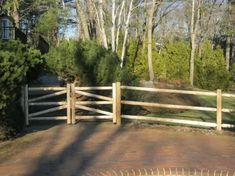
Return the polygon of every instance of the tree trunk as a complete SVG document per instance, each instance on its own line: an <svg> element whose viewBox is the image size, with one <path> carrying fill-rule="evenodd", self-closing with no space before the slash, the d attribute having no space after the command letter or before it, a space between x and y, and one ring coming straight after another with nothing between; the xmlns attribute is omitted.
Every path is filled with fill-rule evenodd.
<svg viewBox="0 0 235 176"><path fill-rule="evenodd" d="M196 46L195 48L195 33L192 33L191 36L191 48L190 63L190 83L192 87L194 84L194 64L195 50Z"/></svg>
<svg viewBox="0 0 235 176"><path fill-rule="evenodd" d="M84 12L84 9L82 5L81 0L77 0L76 2L77 14L78 15L80 20L79 21L81 25L80 24L81 30L79 31L82 31L84 36L83 37L84 39L89 40L90 40L90 38L88 26L88 21L86 16Z"/></svg>
<svg viewBox="0 0 235 176"><path fill-rule="evenodd" d="M99 0L99 7L98 5L99 10L100 24L100 28L102 40L103 45L107 50L108 48L108 46L106 34L104 25L103 10L103 0Z"/></svg>
<svg viewBox="0 0 235 176"><path fill-rule="evenodd" d="M152 37L153 31L153 18L155 10L156 2L156 0L152 0L152 4L149 12L148 23L148 30L147 34L148 42L148 65L149 75L149 79L150 81L154 81L154 73L153 69L152 54L152 41L153 35Z"/></svg>
<svg viewBox="0 0 235 176"><path fill-rule="evenodd" d="M16 1L14 1L13 4L13 12L12 16L14 20L15 24L15 25L18 29L20 26L20 18L18 6L18 2Z"/></svg>
<svg viewBox="0 0 235 176"><path fill-rule="evenodd" d="M144 3L144 16L143 29L142 33L143 33L142 37L142 41L143 45L142 43L143 47L142 46L143 50L142 48L142 54L144 54L146 48L146 44L147 32L147 19L148 15L147 4L147 0L145 0Z"/></svg>
<svg viewBox="0 0 235 176"><path fill-rule="evenodd" d="M112 51L115 52L115 42L116 44L115 39L116 25L116 16L115 11L116 5L115 0L112 0L112 24L111 39Z"/></svg>
<svg viewBox="0 0 235 176"><path fill-rule="evenodd" d="M231 42L231 37L229 34L226 38L226 69L229 70L230 66L230 56Z"/></svg>
<svg viewBox="0 0 235 176"><path fill-rule="evenodd" d="M65 4L64 0L61 0L62 8L65 9Z"/></svg>
<svg viewBox="0 0 235 176"><path fill-rule="evenodd" d="M202 40L200 40L200 42L198 44L198 55L199 59L202 59Z"/></svg>
<svg viewBox="0 0 235 176"><path fill-rule="evenodd" d="M226 58L226 69L229 70L230 66L230 58L231 42L231 35L229 34L227 34L226 41L226 54L225 52ZM231 1L229 1L228 4L228 27L230 30L231 26Z"/></svg>
<svg viewBox="0 0 235 176"><path fill-rule="evenodd" d="M87 0L87 8L88 12L89 24L89 30L90 38L93 39L97 39L97 30L95 18L96 18L95 10L94 5L95 7L93 0Z"/></svg>
<svg viewBox="0 0 235 176"><path fill-rule="evenodd" d="M194 17L195 19L195 0L192 0L192 4L191 19L190 31L191 35L191 48L190 63L190 83L192 87L194 84L194 63L195 47L195 41L196 35L194 25L195 21Z"/></svg>
<svg viewBox="0 0 235 176"><path fill-rule="evenodd" d="M85 39L84 35L85 36L83 33L84 33L83 30L81 23L79 20L79 18L77 18L77 38L82 40L86 40Z"/></svg>
<svg viewBox="0 0 235 176"><path fill-rule="evenodd" d="M96 27L95 25L96 31L96 39L101 43L102 43L102 39L101 28L101 24L98 10L93 0L89 0L93 3L91 4L93 7L96 18Z"/></svg>
<svg viewBox="0 0 235 176"><path fill-rule="evenodd" d="M118 19L117 29L116 36L116 53L118 51L119 41L119 36L120 32L122 15L124 7L126 1L124 0L123 0L119 14Z"/></svg>
<svg viewBox="0 0 235 176"><path fill-rule="evenodd" d="M121 65L120 65L122 69L124 62L125 55L126 53L126 49L127 39L129 31L129 23L132 11L133 1L134 0L131 0L128 13L127 18L125 25L125 31L123 43L122 49L121 60Z"/></svg>

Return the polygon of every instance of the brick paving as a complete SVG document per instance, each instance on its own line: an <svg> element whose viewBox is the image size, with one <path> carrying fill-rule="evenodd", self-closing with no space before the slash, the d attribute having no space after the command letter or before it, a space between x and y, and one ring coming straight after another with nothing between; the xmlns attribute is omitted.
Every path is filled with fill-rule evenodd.
<svg viewBox="0 0 235 176"><path fill-rule="evenodd" d="M85 175L87 173L96 173L108 171L122 171L129 170L130 172L147 169L150 173L151 168L155 169L158 168L177 168L215 170L229 171L231 174L235 169L235 136L220 134L216 134L211 131L207 132L185 130L180 127L142 127L126 126L118 127L110 123L82 123L71 126L61 124L54 126L49 126L45 129L41 129L34 126L29 128L29 133L18 139L0 144L0 170L0 176L65 176ZM12 152L1 152L7 148Z"/></svg>

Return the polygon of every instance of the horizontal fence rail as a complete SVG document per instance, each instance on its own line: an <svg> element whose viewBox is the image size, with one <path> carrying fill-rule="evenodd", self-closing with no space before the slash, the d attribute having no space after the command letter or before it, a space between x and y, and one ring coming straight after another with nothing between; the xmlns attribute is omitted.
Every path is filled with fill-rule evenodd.
<svg viewBox="0 0 235 176"><path fill-rule="evenodd" d="M166 108L173 109L178 109L195 110L206 111L210 111L214 112L218 110L217 109L212 107L202 107L194 106L180 105L168 104L152 103L147 102L131 101L121 101L122 104L130 105L134 105L150 107Z"/></svg>
<svg viewBox="0 0 235 176"><path fill-rule="evenodd" d="M52 108L45 110L40 111L38 112L32 113L27 116L32 117L33 117L44 114L57 111L63 109L64 109L68 106L64 105L61 105L63 106L57 106L59 107Z"/></svg>
<svg viewBox="0 0 235 176"><path fill-rule="evenodd" d="M66 91L59 91L61 92L57 92L46 95L40 97L34 98L27 100L30 102L35 102L36 101L45 99L53 97L60 95L62 95L66 93Z"/></svg>
<svg viewBox="0 0 235 176"><path fill-rule="evenodd" d="M177 119L164 118L156 117L139 116L129 115L122 115L122 118L136 120L140 120L156 122L173 123L180 124L193 125L207 127L215 127L217 126L216 123L210 122L202 122L189 120Z"/></svg>
<svg viewBox="0 0 235 176"><path fill-rule="evenodd" d="M182 90L152 88L129 86L123 86L118 82L112 84L112 86L81 87L77 87L73 84L69 84L65 87L29 87L26 85L24 89L24 108L26 119L26 125L28 125L30 120L67 120L67 124L75 124L76 120L88 120L93 119L110 120L119 125L121 124L121 119L140 120L148 121L180 124L201 126L206 127L213 127L220 131L223 128L234 128L235 124L222 124L222 113L230 113L235 112L235 109L227 108L222 107L222 97L231 98L235 98L235 94L223 93L220 89L214 92L204 91ZM121 93L126 90L148 92L192 95L209 96L216 97L216 107L193 106L185 105L167 104L151 102L147 102L126 100L122 100ZM211 112L216 112L215 122L206 122L190 120L165 118L122 114L121 109L121 105L137 106L159 108L178 109L193 110ZM62 109L66 109L67 116L56 116L38 117L49 113L57 111ZM62 95L66 95L65 100L61 101L45 101L46 99L59 96ZM82 110L91 113L97 113L100 115L77 115L76 110ZM45 107L46 109L31 113L29 113L29 107ZM112 113L104 109L101 109L104 105L107 106L111 105ZM103 92L106 91L111 91L111 97L98 92ZM35 95L36 93L43 94L38 97L31 98L30 94ZM83 100L78 99L79 96L87 97L87 99ZM48 108L47 106L57 106ZM96 107L89 107L94 106Z"/></svg>
<svg viewBox="0 0 235 176"><path fill-rule="evenodd" d="M224 97L235 98L235 95L233 94L223 93L222 96Z"/></svg>
<svg viewBox="0 0 235 176"><path fill-rule="evenodd" d="M81 102L76 102L76 105L105 105L112 104L112 101L79 101Z"/></svg>
<svg viewBox="0 0 235 176"><path fill-rule="evenodd" d="M51 116L49 117L37 117L29 120L37 121L44 120L66 120L67 118L67 116Z"/></svg>
<svg viewBox="0 0 235 176"><path fill-rule="evenodd" d="M67 102L63 101L61 102L43 102L29 103L29 106L44 106L57 105L67 105Z"/></svg>
<svg viewBox="0 0 235 176"><path fill-rule="evenodd" d="M86 96L100 99L108 101L112 101L112 98L100 95L97 95L95 94L82 91L76 91L76 93L82 95Z"/></svg>
<svg viewBox="0 0 235 176"><path fill-rule="evenodd" d="M67 89L64 87L29 87L28 90L31 91L57 91L62 90L60 91L65 90Z"/></svg>
<svg viewBox="0 0 235 176"><path fill-rule="evenodd" d="M25 86L24 96L25 108L24 106L26 126L27 125L29 125L29 121L46 120L66 120L66 118L69 122L69 114L66 115L68 116L54 116L56 115L50 116L41 116L44 115L64 109L66 109L69 113L69 104L70 98L68 98L68 96L66 101L55 101L51 102L45 100L57 97L61 95L66 95L70 94L70 92L69 87L28 87L28 85ZM30 107L44 107L47 109L36 111L38 112L30 112ZM57 106L48 108L47 106ZM32 94L35 97L31 98Z"/></svg>
<svg viewBox="0 0 235 176"><path fill-rule="evenodd" d="M211 96L215 96L217 95L216 92L210 92L196 91L180 90L167 89L151 88L142 87L126 86L121 86L121 89L132 90L145 91L149 92L153 92L170 93L180 94L197 95L202 95Z"/></svg>
<svg viewBox="0 0 235 176"><path fill-rule="evenodd" d="M113 117L108 115L92 115L88 116L76 116L76 119L79 120L86 120L95 119L108 120L112 120Z"/></svg>
<svg viewBox="0 0 235 176"><path fill-rule="evenodd" d="M100 86L98 87L75 87L75 90L82 90L80 91L85 90L112 90L112 87L110 86Z"/></svg>

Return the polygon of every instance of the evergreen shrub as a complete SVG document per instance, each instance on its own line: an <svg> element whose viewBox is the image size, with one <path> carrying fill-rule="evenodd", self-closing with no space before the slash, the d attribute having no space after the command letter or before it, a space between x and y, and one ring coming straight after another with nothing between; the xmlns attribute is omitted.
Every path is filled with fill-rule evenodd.
<svg viewBox="0 0 235 176"><path fill-rule="evenodd" d="M9 137L17 132L22 128L24 123L23 119L19 105L19 100L21 89L23 85L27 80L28 73L35 67L43 62L41 55L39 51L29 47L25 45L18 41L0 41L0 93L0 134L0 139L8 138Z"/></svg>
<svg viewBox="0 0 235 176"><path fill-rule="evenodd" d="M225 90L229 88L230 84L230 76L229 71L226 70L225 58L222 49L218 47L219 48L213 49L212 45L209 41L205 41L203 44L202 49L202 54L201 58L197 57L196 56L195 63L195 85L200 88L210 90L223 89Z"/></svg>
<svg viewBox="0 0 235 176"><path fill-rule="evenodd" d="M64 41L57 47L53 47L50 51L46 56L47 64L50 70L57 74L59 77L67 82L76 82L82 85L107 85L113 83L111 82L120 81L123 83L128 83L133 82L137 79L129 72L127 68L120 69L120 60L116 54L109 50L107 50L98 44L94 41Z"/></svg>

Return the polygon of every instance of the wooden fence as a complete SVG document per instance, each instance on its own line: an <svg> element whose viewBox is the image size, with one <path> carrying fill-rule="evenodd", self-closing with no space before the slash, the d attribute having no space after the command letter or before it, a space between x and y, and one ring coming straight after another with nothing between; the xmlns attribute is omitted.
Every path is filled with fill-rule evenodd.
<svg viewBox="0 0 235 176"><path fill-rule="evenodd" d="M70 87L68 84L66 89L66 87L28 87L28 85L25 86L24 96L25 108L24 107L25 115L26 125L29 125L29 120L66 120L66 118L69 124L70 122L70 97L71 99L70 92ZM67 116L50 116L44 117L46 116L40 116L42 115L57 111L59 110L66 109L67 107ZM49 102L41 101L46 99L51 98L62 95L67 95L67 100L65 101L57 101ZM29 108L33 106L38 106L45 107L52 106L56 106L58 107L49 108L42 110L41 110L37 112L29 113ZM34 94L38 95L34 92L46 93L44 92L49 92L48 94L37 97L30 98L29 96L33 94Z"/></svg>
<svg viewBox="0 0 235 176"><path fill-rule="evenodd" d="M223 128L231 128L235 127L235 124L222 124L222 113L224 112L228 113L235 112L235 109L222 108L222 97L235 98L235 94L222 93L221 89L215 92L195 91L165 89L151 88L128 86L121 86L119 82L111 84L113 86L91 87L75 87L74 84L67 84L67 87L31 87L25 86L24 100L25 104L24 108L25 112L26 125L29 125L29 120L67 120L67 124L75 124L76 120L97 119L106 119L111 120L118 125L121 125L121 119L143 120L148 121L171 123L191 125L207 127L214 127L219 131ZM215 107L188 106L188 105L163 104L159 103L147 102L124 100L121 99L121 92L126 90L148 92L177 94L210 96L217 97L217 106ZM146 107L152 107L174 109L194 110L212 112L216 112L215 122L206 122L189 120L165 118L143 116L122 114L121 109L121 105L141 106ZM66 116L39 116L41 115L57 111L62 109L67 109ZM66 95L66 99L63 101L52 101L42 102L42 100L62 95ZM76 113L78 109L100 114L102 115L79 115ZM41 110L37 112L30 112L29 109L33 106L42 106L48 109ZM33 92L49 92L48 94L37 97L30 98ZM99 91L111 91L110 94L112 97L107 96L96 93ZM100 107L105 105L111 105L111 111L104 110ZM94 100L78 100L78 96L84 96L91 99L96 99ZM52 108L47 108L49 106L57 106ZM98 108L90 107L92 106L100 106Z"/></svg>

